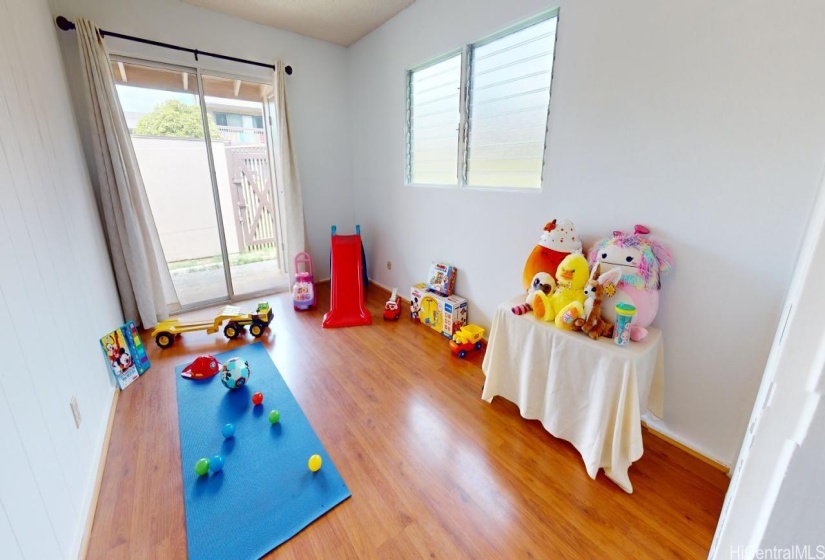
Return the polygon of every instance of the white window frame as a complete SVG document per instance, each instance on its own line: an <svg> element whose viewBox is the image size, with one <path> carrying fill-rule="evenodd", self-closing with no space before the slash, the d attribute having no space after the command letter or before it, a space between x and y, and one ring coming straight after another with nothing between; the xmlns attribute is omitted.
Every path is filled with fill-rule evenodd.
<svg viewBox="0 0 825 560"><path fill-rule="evenodd" d="M556 50L558 40L559 8L554 8L496 32L481 39L405 70L405 146L404 186L455 189L454 188L487 191L517 192L538 194L543 191L544 173L547 157L547 132L549 124ZM470 129L469 125L470 83L472 76L471 62L473 49L479 47L536 24L553 18L557 19L549 95L547 115L545 119L545 132L540 187L494 187L470 185L467 181L469 157L468 145ZM413 74L455 56L460 53L461 65L458 139L457 172L456 184L438 184L418 183L412 182L411 126L412 106L411 86Z"/></svg>
<svg viewBox="0 0 825 560"><path fill-rule="evenodd" d="M445 61L456 56L461 56L461 75L460 80L461 86L460 95L463 95L464 81L464 73L465 56L464 49L456 49L409 69L405 73L405 185L410 185L426 187L433 187L454 188L461 185L446 184L442 185L427 183L412 183L412 132L411 128L412 106L412 80L413 74ZM458 147L461 151L461 135L459 135ZM457 168L459 176L461 171L460 166ZM460 151L456 156L460 158ZM459 134L461 129L459 126Z"/></svg>

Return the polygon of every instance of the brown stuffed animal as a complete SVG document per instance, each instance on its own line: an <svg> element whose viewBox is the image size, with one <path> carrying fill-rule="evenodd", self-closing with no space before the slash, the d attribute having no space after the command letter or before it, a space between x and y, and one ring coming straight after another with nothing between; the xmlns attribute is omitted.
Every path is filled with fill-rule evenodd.
<svg viewBox="0 0 825 560"><path fill-rule="evenodd" d="M593 340L597 340L601 336L612 337L614 325L601 318L601 308L604 296L605 285L613 282L617 272L618 268L602 275L599 274L600 270L598 264L592 274L585 291L588 298L585 304L585 318L580 318L575 321L573 325L575 330L581 330L589 335Z"/></svg>

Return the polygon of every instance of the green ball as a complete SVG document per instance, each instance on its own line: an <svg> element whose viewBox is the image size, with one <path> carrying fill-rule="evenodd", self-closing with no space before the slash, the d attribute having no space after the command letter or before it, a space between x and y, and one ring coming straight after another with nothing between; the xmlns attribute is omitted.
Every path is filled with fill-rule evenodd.
<svg viewBox="0 0 825 560"><path fill-rule="evenodd" d="M279 422L280 418L280 414L278 410L272 410L269 414L269 420L272 424L276 424Z"/></svg>
<svg viewBox="0 0 825 560"><path fill-rule="evenodd" d="M208 458L200 458L196 463L195 467L195 471L199 476L203 476L209 472L209 467L210 463Z"/></svg>

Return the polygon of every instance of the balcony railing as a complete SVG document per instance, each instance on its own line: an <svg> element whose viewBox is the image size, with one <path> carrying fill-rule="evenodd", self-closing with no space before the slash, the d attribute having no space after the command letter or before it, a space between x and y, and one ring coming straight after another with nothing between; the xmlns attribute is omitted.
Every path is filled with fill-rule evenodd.
<svg viewBox="0 0 825 560"><path fill-rule="evenodd" d="M225 126L218 125L218 128L221 135L221 139L225 141L230 141L234 144L266 144L265 132L264 128Z"/></svg>

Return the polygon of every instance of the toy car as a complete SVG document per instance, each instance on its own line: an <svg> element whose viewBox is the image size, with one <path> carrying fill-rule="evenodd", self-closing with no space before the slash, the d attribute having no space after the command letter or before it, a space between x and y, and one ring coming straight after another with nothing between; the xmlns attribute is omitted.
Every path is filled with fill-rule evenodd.
<svg viewBox="0 0 825 560"><path fill-rule="evenodd" d="M175 338L185 332L204 331L209 335L219 331L224 321L228 321L223 330L224 335L230 339L238 338L244 331L245 327L249 326L249 332L256 338L262 336L267 326L271 323L273 316L272 310L268 302L263 302L258 304L256 312L251 314L244 314L240 312L240 308L233 306L224 306L217 317L211 321L203 321L184 323L177 319L169 319L158 324L152 333L158 346L165 349L171 346L174 342Z"/></svg>
<svg viewBox="0 0 825 560"><path fill-rule="evenodd" d="M385 307L383 313L384 320L398 320L401 312L400 302L400 298L397 294L398 289L394 288L389 300L385 303Z"/></svg>
<svg viewBox="0 0 825 560"><path fill-rule="evenodd" d="M485 332L484 329L476 325L470 324L462 327L454 335L450 342L450 346L452 353L460 358L465 358L467 351L473 349L480 350L483 345L481 338Z"/></svg>

